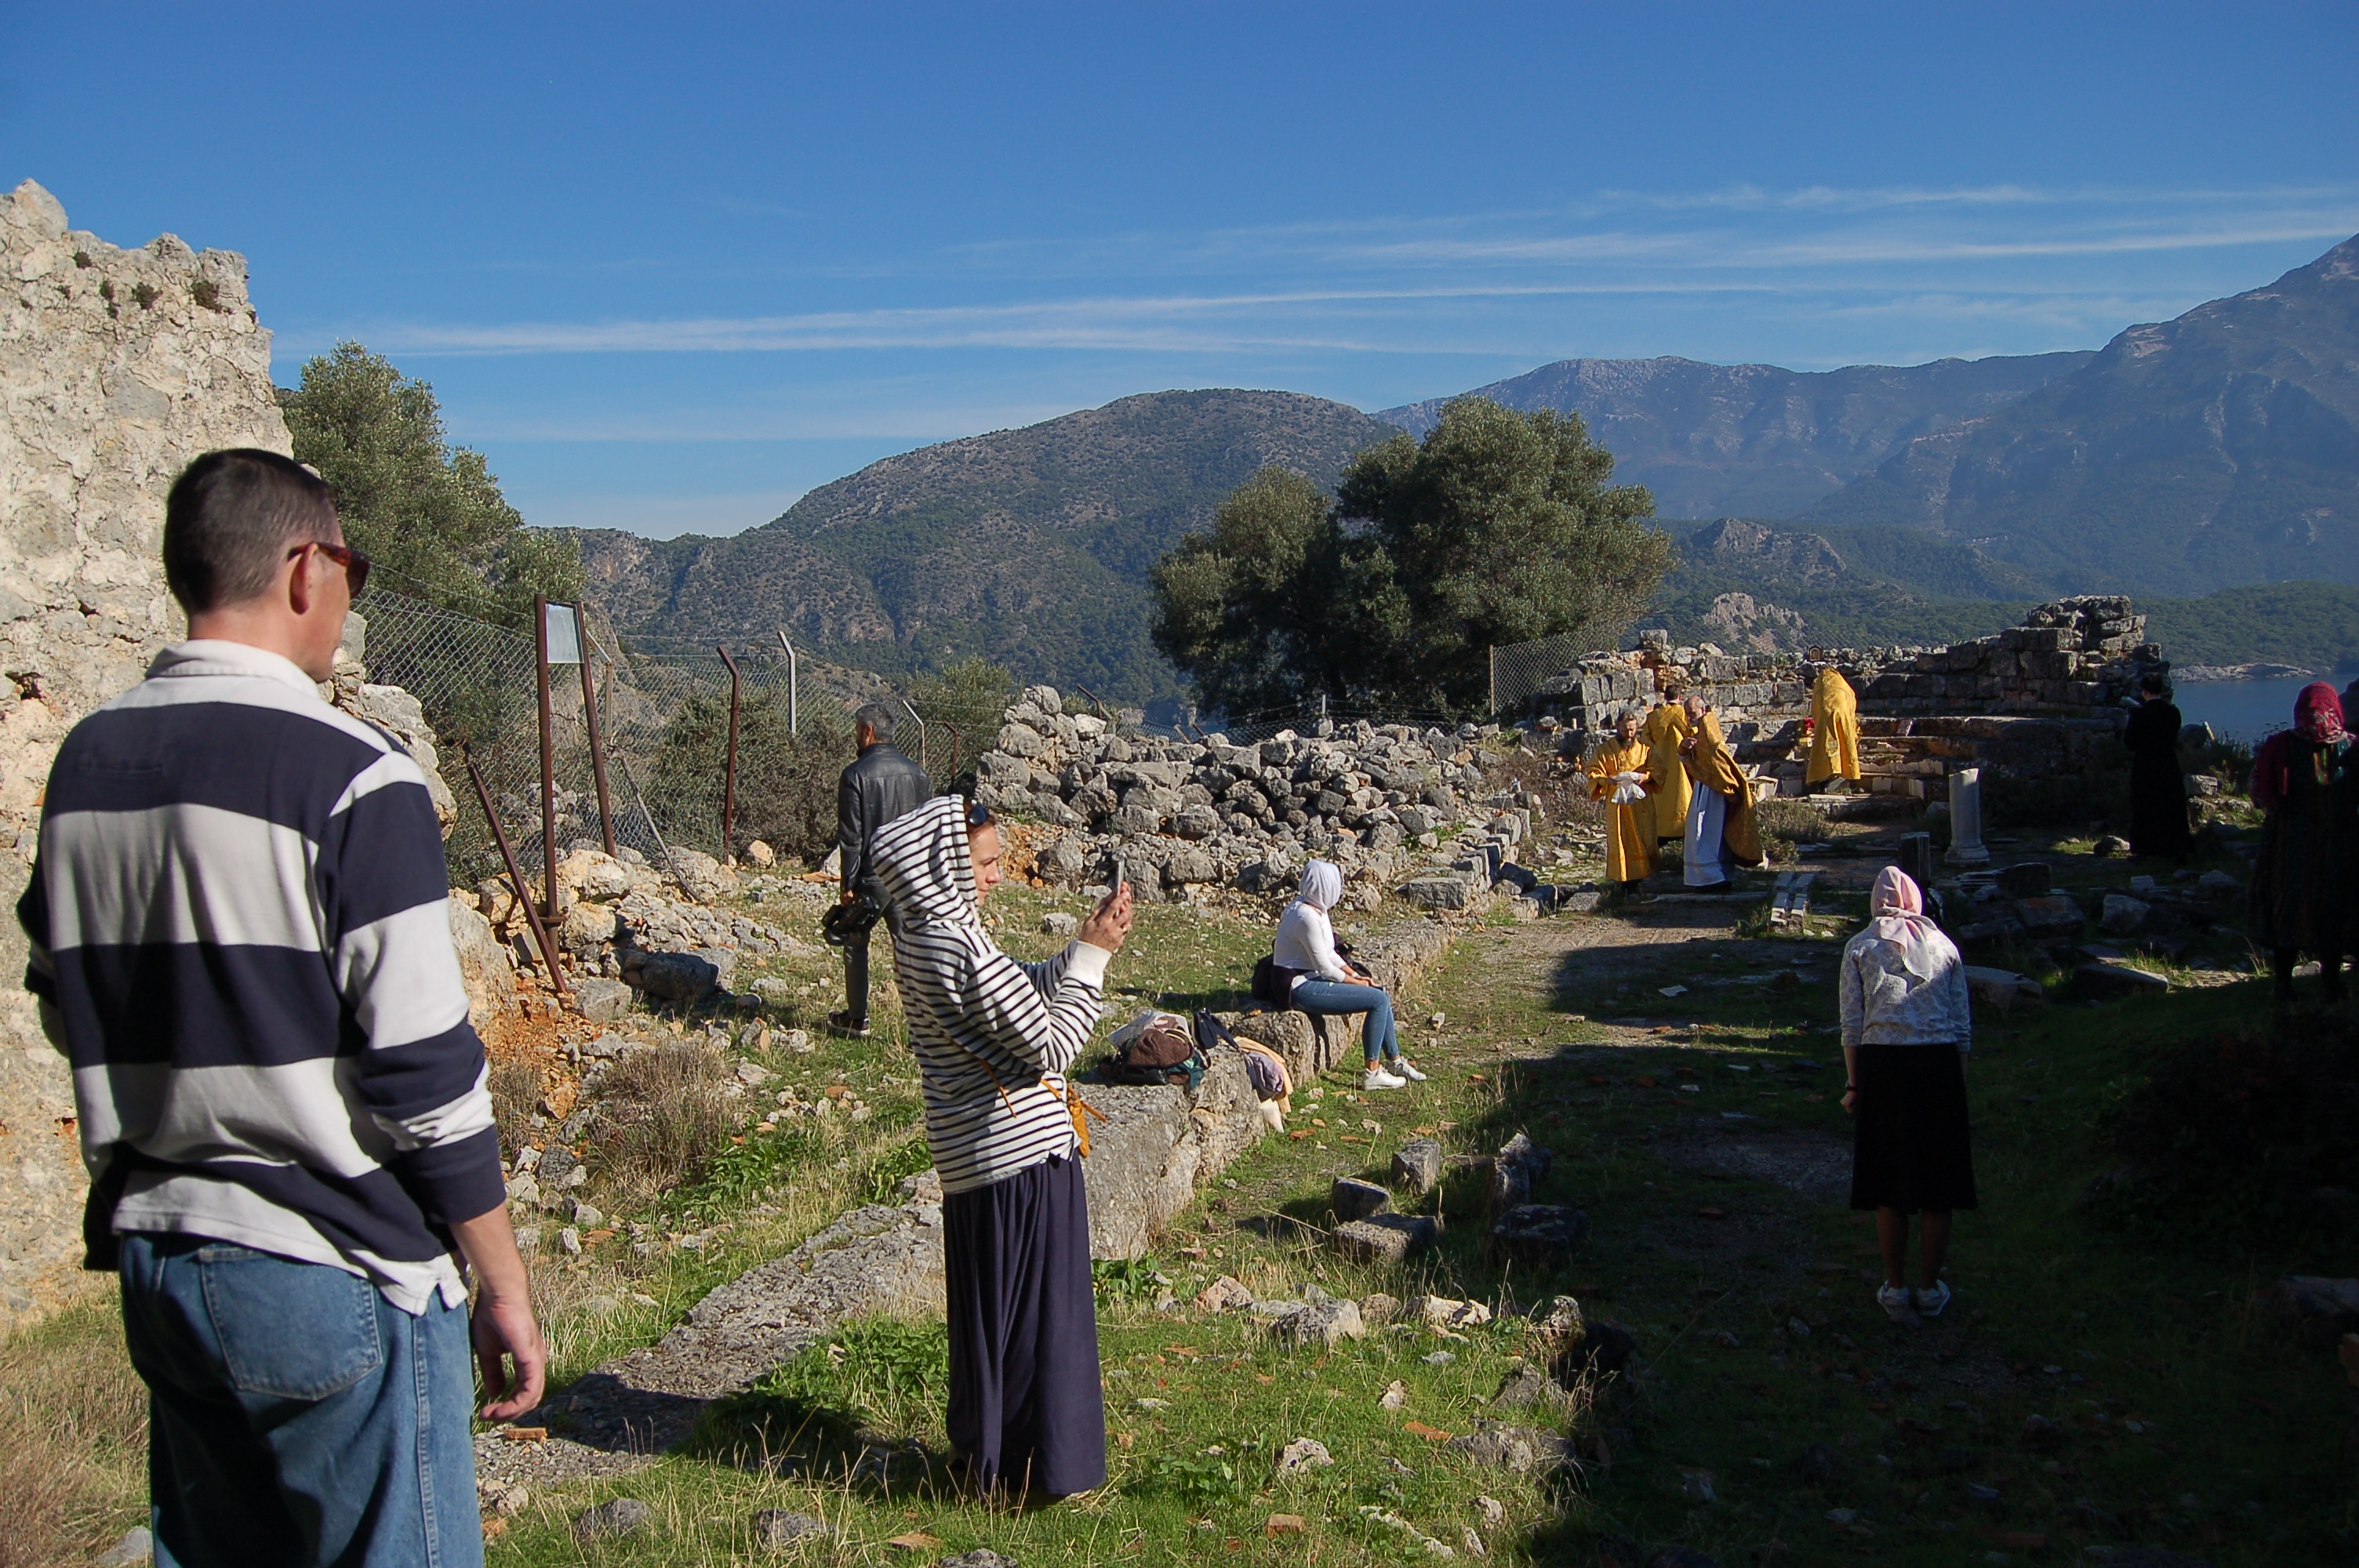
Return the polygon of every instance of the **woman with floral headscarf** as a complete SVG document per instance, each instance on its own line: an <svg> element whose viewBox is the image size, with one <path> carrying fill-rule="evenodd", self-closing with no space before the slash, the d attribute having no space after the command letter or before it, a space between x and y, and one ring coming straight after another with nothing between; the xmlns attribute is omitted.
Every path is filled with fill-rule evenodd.
<svg viewBox="0 0 2359 1568"><path fill-rule="evenodd" d="M2272 951L2276 1000L2291 1000L2293 968L2304 949L2319 957L2328 1000L2342 997L2341 964L2353 936L2352 888L2347 860L2355 848L2354 795L2359 794L2353 747L2340 702L2330 685L2314 681L2296 698L2294 729L2270 736L2256 752L2250 786L2251 798L2265 814L2263 845L2249 892L2248 922L2253 943Z"/></svg>
<svg viewBox="0 0 2359 1568"><path fill-rule="evenodd" d="M1298 895L1282 914L1274 943L1272 964L1289 1008L1315 1015L1363 1014L1364 1090L1399 1088L1427 1076L1402 1057L1390 996L1371 977L1349 962L1338 950L1328 912L1343 896L1342 871L1331 861L1310 860L1300 880Z"/></svg>
<svg viewBox="0 0 2359 1568"><path fill-rule="evenodd" d="M1871 896L1871 920L1846 946L1840 970L1840 1019L1847 1082L1843 1106L1855 1121L1852 1207L1875 1210L1886 1278L1876 1300L1896 1322L1939 1316L1950 1301L1950 1288L1940 1278L1955 1209L1977 1207L1962 1068L1971 1046L1971 1011L1962 959L1952 942L1924 914L1921 890L1897 867L1880 871ZM1909 1215L1923 1212L1921 1271L1913 1291L1904 1279Z"/></svg>

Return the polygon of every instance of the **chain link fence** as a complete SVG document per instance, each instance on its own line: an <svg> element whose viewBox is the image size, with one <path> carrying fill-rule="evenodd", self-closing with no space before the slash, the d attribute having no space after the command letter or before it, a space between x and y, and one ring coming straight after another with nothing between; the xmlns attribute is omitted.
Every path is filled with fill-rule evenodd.
<svg viewBox="0 0 2359 1568"><path fill-rule="evenodd" d="M552 827L559 854L604 839L585 708L584 668L606 766L606 816L615 843L661 863L672 849L691 849L723 859L761 839L782 857L820 857L834 840L837 776L854 753L845 694L812 678L810 656L776 641L713 643L616 638L593 623L584 626L586 665L552 665L549 677L553 758ZM470 616L375 585L355 609L365 622L364 655L371 682L402 687L419 700L442 754L442 772L457 801L458 821L445 847L454 884L471 886L504 871L495 838L469 777L469 759L478 768L517 861L529 880L544 863L536 641L529 629ZM924 725L897 696L901 747L940 780L972 762L974 741L945 724ZM736 689L734 762L731 718L733 679Z"/></svg>
<svg viewBox="0 0 2359 1568"><path fill-rule="evenodd" d="M1490 651L1490 711L1495 718L1504 719L1521 711L1548 681L1572 667L1586 654L1614 645L1616 640L1588 630L1578 630L1517 643L1493 646Z"/></svg>

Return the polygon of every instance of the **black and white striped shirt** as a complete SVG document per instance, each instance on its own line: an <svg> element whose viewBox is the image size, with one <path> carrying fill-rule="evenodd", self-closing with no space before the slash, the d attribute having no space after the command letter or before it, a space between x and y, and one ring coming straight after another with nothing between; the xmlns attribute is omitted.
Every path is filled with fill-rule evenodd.
<svg viewBox="0 0 2359 1568"><path fill-rule="evenodd" d="M73 1074L82 1149L98 1195L121 1184L111 1228L199 1235L364 1275L402 1309L419 1314L437 1290L454 1307L465 1300L446 1227L505 1202L483 1047L473 1028L449 925L447 871L424 774L390 737L327 704L299 668L277 654L236 643L197 639L165 651L140 686L79 722L60 749L44 797L38 860L17 912L32 947L27 982Z"/></svg>
<svg viewBox="0 0 2359 1568"><path fill-rule="evenodd" d="M1024 964L999 950L978 919L962 800L940 797L876 830L870 863L893 908L897 970L914 1053L919 1060L929 1147L945 1193L965 1192L1000 1181L1053 1156L1070 1156L1076 1148L1064 1075L1095 1033L1108 951L1077 940L1045 963Z"/></svg>

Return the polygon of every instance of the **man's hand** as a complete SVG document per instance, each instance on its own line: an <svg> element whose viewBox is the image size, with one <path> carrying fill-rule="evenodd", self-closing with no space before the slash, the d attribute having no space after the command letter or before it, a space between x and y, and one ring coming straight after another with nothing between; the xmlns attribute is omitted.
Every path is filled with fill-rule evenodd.
<svg viewBox="0 0 2359 1568"><path fill-rule="evenodd" d="M471 1318L471 1336L488 1401L479 1412L485 1421L506 1421L538 1407L544 1393L548 1352L531 1302L527 1271L519 1254L505 1204L484 1214L451 1226L454 1237L476 1275L479 1290Z"/></svg>
<svg viewBox="0 0 2359 1568"><path fill-rule="evenodd" d="M1134 898L1127 881L1102 901L1095 910L1082 925L1077 933L1077 939L1109 952L1118 952L1133 927Z"/></svg>
<svg viewBox="0 0 2359 1568"><path fill-rule="evenodd" d="M858 895L854 890L849 887L845 887L840 892L839 904L849 905L855 903Z"/></svg>

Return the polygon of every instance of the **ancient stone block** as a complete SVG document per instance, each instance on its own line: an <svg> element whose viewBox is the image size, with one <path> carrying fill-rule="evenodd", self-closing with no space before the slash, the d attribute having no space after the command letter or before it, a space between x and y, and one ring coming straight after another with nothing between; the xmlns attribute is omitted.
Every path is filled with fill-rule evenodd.
<svg viewBox="0 0 2359 1568"><path fill-rule="evenodd" d="M1363 1262L1398 1262L1433 1244L1440 1233L1437 1222L1430 1217L1384 1213L1338 1225L1331 1234L1332 1246L1345 1257Z"/></svg>
<svg viewBox="0 0 2359 1568"><path fill-rule="evenodd" d="M1550 1205L1523 1204L1507 1210L1494 1222L1488 1236L1489 1251L1495 1262L1516 1264L1527 1269L1549 1269L1565 1261L1585 1238L1589 1219L1582 1210Z"/></svg>
<svg viewBox="0 0 2359 1568"><path fill-rule="evenodd" d="M1422 1196L1439 1185L1442 1163L1442 1150L1439 1141L1430 1138L1420 1138L1405 1142L1392 1156L1390 1172L1393 1184L1412 1196Z"/></svg>
<svg viewBox="0 0 2359 1568"><path fill-rule="evenodd" d="M1339 1221L1361 1220L1382 1212L1391 1206L1391 1194L1384 1186L1353 1177L1342 1176L1334 1179L1331 1187L1331 1208Z"/></svg>

